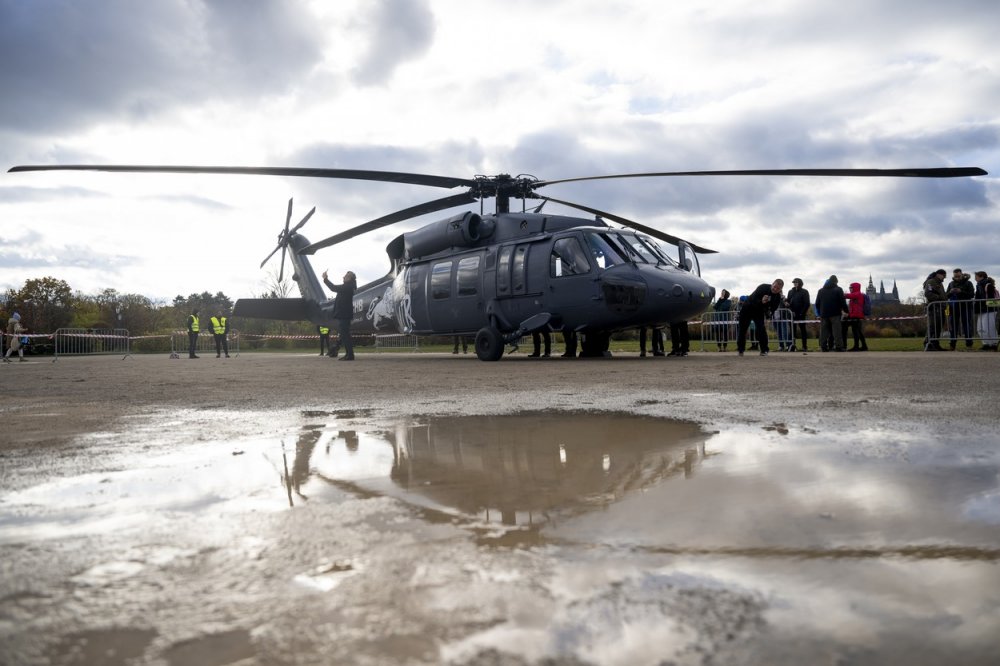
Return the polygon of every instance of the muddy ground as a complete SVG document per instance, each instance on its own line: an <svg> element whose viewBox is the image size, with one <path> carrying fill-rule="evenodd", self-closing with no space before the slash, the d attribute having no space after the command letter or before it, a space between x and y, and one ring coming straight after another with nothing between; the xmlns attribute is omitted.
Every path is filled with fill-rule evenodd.
<svg viewBox="0 0 1000 666"><path fill-rule="evenodd" d="M791 354L773 353L766 358L697 352L686 358L639 358L635 355L609 359L530 359L518 354L496 363L481 363L472 355L362 354L357 362L347 363L312 355L252 353L229 359L169 359L160 355L120 357L64 357L56 362L36 357L1 368L3 429L0 450L61 446L83 433L103 429L116 419L154 408L263 410L300 409L374 409L381 413L434 413L485 414L530 409L611 409L711 423L787 423L826 428L849 428L860 419L870 426L992 433L997 423L996 395L1000 395L1000 353L934 353ZM241 432L241 423L216 423L211 428Z"/></svg>
<svg viewBox="0 0 1000 666"><path fill-rule="evenodd" d="M1000 355L988 353L773 353L767 358L696 352L687 358L529 359L520 354L484 364L471 355L360 354L353 364L305 354L246 354L233 358L169 359L165 356L34 358L0 367L0 575L0 664L621 663L998 663L1000 616L1000 427ZM689 420L704 440L655 452L668 468L610 499L589 489L524 530L517 515L501 529L447 495L355 470L350 478L321 468L348 464L330 451L372 451L399 444L399 423L457 416L563 413L600 438L615 461L630 437L629 426L603 431L601 413ZM280 451L300 452L304 441L327 441L326 452L303 456L302 488L252 480L251 460L267 459L280 477ZM163 499L163 488L202 484L199 469L235 475L195 499ZM487 475L444 484L466 498L491 479ZM830 470L828 479L795 480L820 468ZM647 451L632 471L649 476ZM738 508L759 501L760 511L740 514Z"/></svg>

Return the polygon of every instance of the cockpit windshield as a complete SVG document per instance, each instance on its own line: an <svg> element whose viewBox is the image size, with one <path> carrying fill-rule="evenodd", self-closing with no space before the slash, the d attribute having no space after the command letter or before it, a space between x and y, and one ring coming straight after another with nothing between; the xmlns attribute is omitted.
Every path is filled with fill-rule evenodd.
<svg viewBox="0 0 1000 666"><path fill-rule="evenodd" d="M657 264L662 263L662 259L658 256L635 235L623 233L618 235L624 245L641 261L645 263Z"/></svg>
<svg viewBox="0 0 1000 666"><path fill-rule="evenodd" d="M612 266L627 263L627 259L623 256L624 250L620 248L616 248L614 243L609 240L604 233L588 232L586 236L589 248L597 266L601 269L608 268Z"/></svg>
<svg viewBox="0 0 1000 666"><path fill-rule="evenodd" d="M676 261L671 258L660 244L650 238L637 236L636 239L641 242L641 244L647 247L650 251L654 253L659 260L659 263L664 263L670 266L679 267Z"/></svg>

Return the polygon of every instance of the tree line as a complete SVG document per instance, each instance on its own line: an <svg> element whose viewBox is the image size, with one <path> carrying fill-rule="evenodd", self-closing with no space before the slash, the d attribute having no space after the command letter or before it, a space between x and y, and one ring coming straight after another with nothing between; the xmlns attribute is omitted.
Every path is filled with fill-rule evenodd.
<svg viewBox="0 0 1000 666"><path fill-rule="evenodd" d="M65 280L47 276L26 280L21 288L5 290L0 303L0 319L4 326L15 310L21 315L21 323L32 333L52 333L61 328L100 329L125 329L132 336L166 334L186 327L187 317L196 307L205 321L216 312L232 312L233 301L221 291L214 293L207 291L186 296L178 295L169 303L154 300L140 294L120 292L108 287L93 295L75 291ZM241 318L234 326L245 333L280 335L292 335L314 333L314 327L307 322L282 322ZM287 293L287 287L271 288L260 298L277 298Z"/></svg>

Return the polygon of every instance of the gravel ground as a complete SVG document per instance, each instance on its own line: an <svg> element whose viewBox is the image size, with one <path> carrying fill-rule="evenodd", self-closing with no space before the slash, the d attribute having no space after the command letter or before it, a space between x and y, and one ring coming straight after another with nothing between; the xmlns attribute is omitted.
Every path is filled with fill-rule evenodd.
<svg viewBox="0 0 1000 666"><path fill-rule="evenodd" d="M746 355L697 353L685 358L530 359L518 354L492 364L449 354L360 354L353 364L305 354L253 353L230 359L169 359L165 356L36 358L0 367L2 434L0 438L0 664L509 664L998 663L1000 611L1000 489L996 396L1000 394L1000 355L986 352ZM442 444L472 415L476 429L525 413L566 415L567 421L520 424L521 431L574 425L592 435L598 473L545 497L550 506L533 526L506 526L455 506L490 489L491 476L515 479L499 490L534 488L545 469L528 459L547 443L504 447L492 474L447 477L454 462L412 460L410 480L371 471L412 432L397 424L435 419ZM647 429L660 419L621 420L621 413L686 420L681 442L661 445ZM619 460L631 460L618 490L601 485L601 452L613 477ZM629 453L628 443L643 437L646 448Z"/></svg>

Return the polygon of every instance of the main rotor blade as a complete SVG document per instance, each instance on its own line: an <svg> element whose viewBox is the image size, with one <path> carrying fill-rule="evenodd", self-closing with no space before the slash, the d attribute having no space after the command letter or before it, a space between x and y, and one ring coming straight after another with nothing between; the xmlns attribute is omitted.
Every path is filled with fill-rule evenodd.
<svg viewBox="0 0 1000 666"><path fill-rule="evenodd" d="M24 165L11 167L8 172L49 171L92 171L146 173L209 174L260 175L344 179L402 183L447 188L475 185L475 180L425 174L367 170L316 168L282 167L181 166L163 165L84 165Z"/></svg>
<svg viewBox="0 0 1000 666"><path fill-rule="evenodd" d="M677 245L684 240L677 237L617 215L579 204L536 194L535 197L561 204L606 218L664 241L673 245ZM694 244L689 241L685 241L696 252L704 254L716 253L717 251L702 247Z"/></svg>
<svg viewBox="0 0 1000 666"><path fill-rule="evenodd" d="M260 266L261 269L273 255L284 246L279 242L275 249L263 260Z"/></svg>
<svg viewBox="0 0 1000 666"><path fill-rule="evenodd" d="M345 231L314 243L300 250L298 254L312 254L317 250L333 245L357 236L401 221L429 213L475 202L478 199L469 192L465 192L404 209L354 227Z"/></svg>
<svg viewBox="0 0 1000 666"><path fill-rule="evenodd" d="M316 207L313 207L295 227L291 229L290 233L293 233L304 226L316 211Z"/></svg>
<svg viewBox="0 0 1000 666"><path fill-rule="evenodd" d="M535 188L553 184L596 180L653 177L696 176L835 176L858 177L898 177L945 178L966 177L988 175L986 171L978 167L946 167L940 168L876 169L861 168L857 169L784 169L687 171L638 173L582 177L535 182Z"/></svg>

